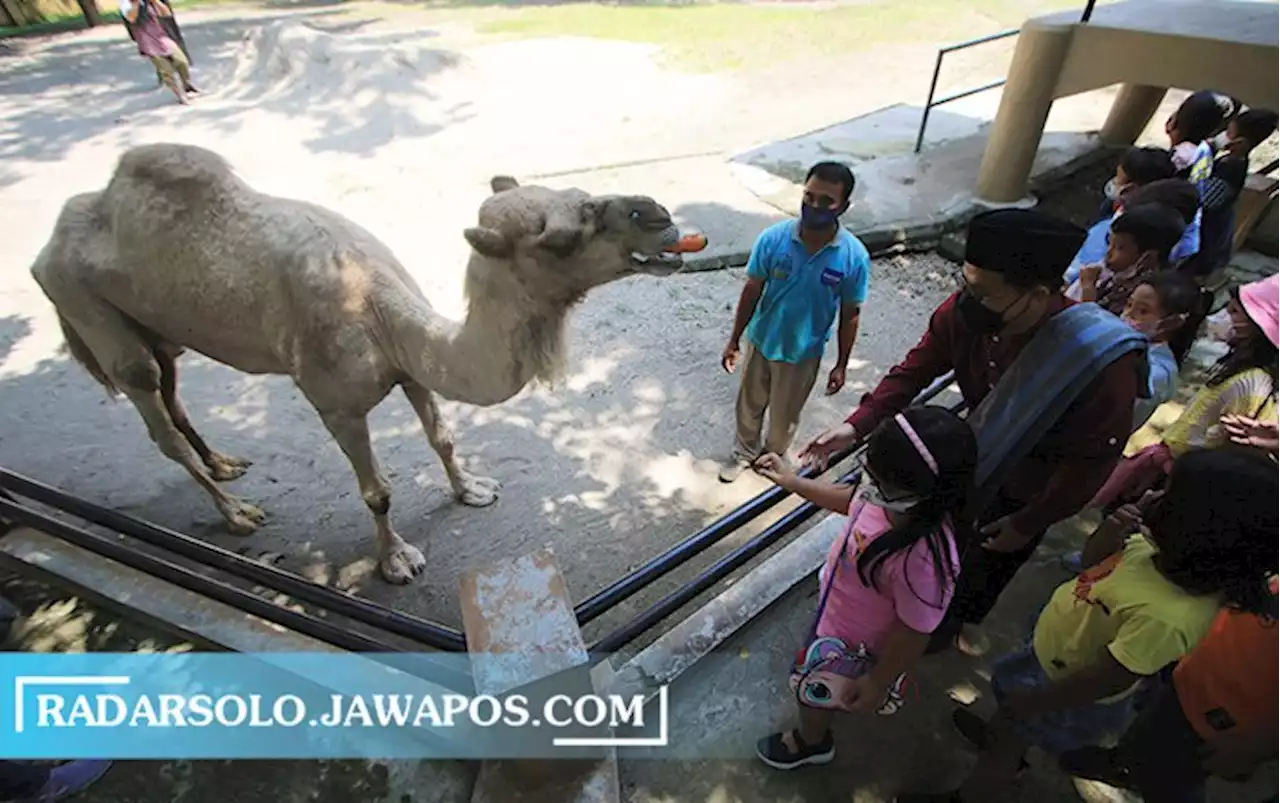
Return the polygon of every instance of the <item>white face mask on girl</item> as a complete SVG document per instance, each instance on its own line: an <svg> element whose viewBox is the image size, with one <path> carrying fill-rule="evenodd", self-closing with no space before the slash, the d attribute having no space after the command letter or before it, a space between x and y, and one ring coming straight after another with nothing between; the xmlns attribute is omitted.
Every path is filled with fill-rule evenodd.
<svg viewBox="0 0 1280 803"><path fill-rule="evenodd" d="M903 513L908 512L921 502L918 497L908 497L891 500L886 498L878 485L864 474L860 494L864 502L890 512Z"/></svg>
<svg viewBox="0 0 1280 803"><path fill-rule="evenodd" d="M1221 342L1229 342L1235 327L1228 309L1224 308L1206 319L1206 333L1212 338Z"/></svg>

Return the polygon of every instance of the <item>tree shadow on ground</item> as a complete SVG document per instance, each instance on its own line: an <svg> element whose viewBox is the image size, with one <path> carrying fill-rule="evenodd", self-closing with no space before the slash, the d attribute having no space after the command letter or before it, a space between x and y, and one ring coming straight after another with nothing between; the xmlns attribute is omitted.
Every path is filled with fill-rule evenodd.
<svg viewBox="0 0 1280 803"><path fill-rule="evenodd" d="M6 315L0 318L0 364L6 359L17 343L31 333L31 325L27 319L14 315Z"/></svg>
<svg viewBox="0 0 1280 803"><path fill-rule="evenodd" d="M0 137L0 159L52 161L63 159L72 148L105 136L116 147L126 147L141 126L178 123L187 128L210 127L219 135L229 135L244 126L250 114L264 111L288 118L291 126L307 127L317 132L307 146L316 151L366 152L399 136L427 136L468 116L466 106L431 110L429 119L419 119L412 104L433 100L428 84L432 76L457 64L457 56L451 52L427 50L416 43L429 33L380 34L363 41L362 55L344 57L348 71L335 73L337 81L312 79L339 50L330 44L356 42L360 29L375 21L332 18L340 11L324 9L229 19L198 20L181 24L193 60L193 80L205 94L188 107L179 107L170 93L157 85L154 71L119 25L117 38L104 29L56 39L15 58L0 78L0 87L6 131ZM316 31L324 47L310 48L302 41L286 59L242 58L246 36L260 36L253 31L285 20L303 23Z"/></svg>
<svg viewBox="0 0 1280 803"><path fill-rule="evenodd" d="M1079 548L1096 518L1068 522L1051 530L1042 547L1014 579L983 626L992 647L981 657L969 657L953 651L923 658L909 677L906 706L891 717L840 715L833 722L837 757L828 766L783 773L765 766L754 756L754 743L770 733L796 725L796 699L786 683L791 664L806 635L819 601L816 577L808 579L679 678L670 693L670 739L678 759L655 760L658 751L646 751L624 765L623 777L630 803L815 803L819 801L889 801L904 790L939 792L955 788L971 769L976 753L951 725L952 711L965 706L987 718L996 709L989 682L994 661L1025 644L1032 619L1058 585L1075 580L1060 564L1061 555ZM1078 789L1051 757L1033 748L1029 754L1030 769L999 800L1051 803L1101 803L1110 799L1095 789ZM1262 769L1248 785L1212 781L1208 799L1220 803L1254 803L1275 791L1274 765Z"/></svg>
<svg viewBox="0 0 1280 803"><path fill-rule="evenodd" d="M478 767L468 762L367 761L363 760L281 761L172 760L168 761L120 761L99 781L77 796L86 803L152 803L159 800L185 800L191 803L213 803L224 800L275 801L282 803L344 803L352 800L389 803L459 803L468 797ZM20 613L7 640L0 644L0 651L38 653L187 653L196 647L145 625L119 617L92 602L30 577L15 575L0 569L0 596L13 602Z"/></svg>
<svg viewBox="0 0 1280 803"><path fill-rule="evenodd" d="M528 389L503 405L487 408L445 403L465 466L503 481L504 495L493 509L475 510L456 503L410 405L395 393L370 416L375 450L392 490L392 518L402 535L428 552L428 575L409 588L390 587L378 577L373 557L372 524L345 458L287 377L250 377L192 354L180 363L180 392L197 428L215 448L256 461L249 473L227 490L264 506L272 519L258 534L244 540L226 534L210 502L182 470L156 452L131 404L104 400L100 389L64 356L50 357L28 372L0 380L10 424L0 434L7 467L97 502L256 556L268 553L285 568L386 604L459 626L458 577L467 569L550 545L559 557L573 599L580 601L768 486L751 474L726 487L715 476L731 445L737 377L724 374L718 363L742 281L740 273L720 271L615 282L590 294L570 322L569 376L558 389ZM868 343L856 351L845 391L829 398L816 388L799 435L808 438L845 414L883 369L901 356L896 347L878 348ZM586 634L591 641L659 599L789 510L793 502L775 509L593 623ZM924 321L937 300L903 295L887 268L872 289L884 302L864 312L866 329ZM676 208L675 217L710 215L730 225L764 228L771 218L707 204ZM44 309L28 324L56 342L56 324Z"/></svg>

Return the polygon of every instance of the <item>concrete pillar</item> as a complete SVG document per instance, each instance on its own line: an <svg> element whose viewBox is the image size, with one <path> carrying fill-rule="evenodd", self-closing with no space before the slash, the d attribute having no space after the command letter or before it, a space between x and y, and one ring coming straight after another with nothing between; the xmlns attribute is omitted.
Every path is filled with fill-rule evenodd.
<svg viewBox="0 0 1280 803"><path fill-rule="evenodd" d="M1168 88L1144 85L1124 84L1115 99L1100 133L1101 140L1108 145L1132 145L1142 133L1163 101Z"/></svg>
<svg viewBox="0 0 1280 803"><path fill-rule="evenodd" d="M1074 25L1047 25L1030 19L1023 25L1013 57L998 112L990 133L979 172L977 193L980 200L995 203L1014 203L1025 198L1028 181L1054 95L1063 63L1070 46Z"/></svg>

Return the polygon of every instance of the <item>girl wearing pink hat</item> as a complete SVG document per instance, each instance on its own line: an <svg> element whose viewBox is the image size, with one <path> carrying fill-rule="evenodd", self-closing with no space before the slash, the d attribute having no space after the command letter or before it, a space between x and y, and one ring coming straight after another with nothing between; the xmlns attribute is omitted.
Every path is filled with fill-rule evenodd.
<svg viewBox="0 0 1280 803"><path fill-rule="evenodd" d="M1222 419L1239 417L1265 422L1277 421L1277 398L1278 310L1280 306L1280 276L1273 276L1232 289L1227 307L1207 321L1209 334L1229 345L1229 351L1211 369L1205 385L1178 419L1162 433L1161 441L1124 458L1090 504L1109 512L1123 504L1136 501L1144 492L1160 485L1166 477L1174 459L1194 449L1216 448L1230 442L1230 434L1223 426Z"/></svg>

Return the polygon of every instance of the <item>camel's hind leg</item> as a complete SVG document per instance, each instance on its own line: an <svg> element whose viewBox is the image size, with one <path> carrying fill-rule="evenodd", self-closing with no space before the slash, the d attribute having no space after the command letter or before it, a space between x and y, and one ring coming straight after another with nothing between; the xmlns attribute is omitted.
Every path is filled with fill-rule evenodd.
<svg viewBox="0 0 1280 803"><path fill-rule="evenodd" d="M500 484L497 480L470 474L459 466L455 455L453 435L448 426L442 419L434 394L429 390L419 385L407 383L402 388L420 419L430 443L442 462L455 495L462 504L479 507L488 506L497 500Z"/></svg>
<svg viewBox="0 0 1280 803"><path fill-rule="evenodd" d="M252 533L266 517L261 510L222 491L199 463L191 445L172 420L161 390L161 366L153 350L117 311L104 305L96 308L91 315L80 316L79 320L63 315L65 319L88 347L104 375L129 398L141 416L153 441L164 455L181 465L209 495L234 534Z"/></svg>
<svg viewBox="0 0 1280 803"><path fill-rule="evenodd" d="M250 461L226 455L212 449L195 430L183 405L177 394L177 363L174 355L163 349L156 349L155 354L160 370L160 392L167 411L174 424L194 449L208 470L211 477L217 481L229 481L241 477L252 464Z"/></svg>

